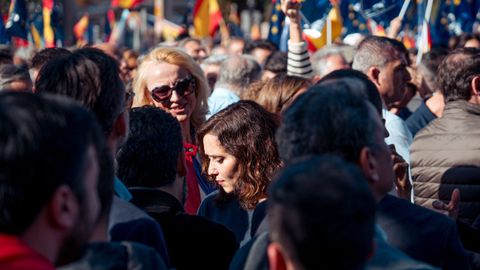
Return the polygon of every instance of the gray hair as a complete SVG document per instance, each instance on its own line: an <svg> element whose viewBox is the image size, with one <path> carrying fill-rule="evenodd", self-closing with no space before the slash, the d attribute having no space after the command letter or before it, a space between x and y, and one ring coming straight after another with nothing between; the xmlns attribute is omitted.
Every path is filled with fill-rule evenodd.
<svg viewBox="0 0 480 270"><path fill-rule="evenodd" d="M320 76L322 77L327 74L326 73L327 70L326 61L329 57L334 56L340 56L347 62L344 55L342 50L341 47L335 46L328 46L319 50L313 54L312 59L312 68L315 74Z"/></svg>
<svg viewBox="0 0 480 270"><path fill-rule="evenodd" d="M369 36L362 41L359 45L353 60L352 68L360 71L366 74L369 68L374 67L383 67L387 64L401 58L400 53L395 46L392 40L388 38L376 36Z"/></svg>
<svg viewBox="0 0 480 270"><path fill-rule="evenodd" d="M220 65L229 57L226 55L211 55L203 60L200 65L203 70L206 66L213 65Z"/></svg>
<svg viewBox="0 0 480 270"><path fill-rule="evenodd" d="M17 81L26 81L32 83L31 78L28 69L25 67L20 67L15 65L7 64L3 64L5 65L0 65L0 89L7 89L9 88L11 83Z"/></svg>
<svg viewBox="0 0 480 270"><path fill-rule="evenodd" d="M245 55L239 56L230 56L225 60L224 60L220 66L220 72L219 77L216 84L216 87L223 87L228 88L238 94L244 89L252 83L260 79L261 75L262 69L259 63L251 56Z"/></svg>

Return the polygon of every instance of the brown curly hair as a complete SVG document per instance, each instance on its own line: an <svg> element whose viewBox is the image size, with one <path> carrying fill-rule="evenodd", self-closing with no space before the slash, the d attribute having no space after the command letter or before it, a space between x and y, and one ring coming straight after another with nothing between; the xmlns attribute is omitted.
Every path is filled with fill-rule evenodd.
<svg viewBox="0 0 480 270"><path fill-rule="evenodd" d="M226 152L234 156L240 164L240 176L235 185L234 195L239 201L241 206L246 209L253 209L258 204L260 200L265 199L267 195L267 188L274 174L282 165L277 149L275 138L275 134L278 124L274 115L268 112L259 105L252 101L240 101L227 107L210 118L197 132L197 139L199 146L199 150L202 161L202 167L204 172L208 172L208 158L205 154L203 140L204 136L208 134L217 136L220 143ZM224 191L221 188L217 202L228 197ZM209 177L212 182L214 180Z"/></svg>

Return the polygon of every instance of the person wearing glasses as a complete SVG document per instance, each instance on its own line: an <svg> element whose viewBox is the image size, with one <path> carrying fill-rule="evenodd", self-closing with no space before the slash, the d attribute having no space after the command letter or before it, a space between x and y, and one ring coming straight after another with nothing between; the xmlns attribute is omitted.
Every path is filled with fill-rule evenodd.
<svg viewBox="0 0 480 270"><path fill-rule="evenodd" d="M168 112L178 120L181 127L185 151L186 169L186 199L184 203L185 211L189 214L196 214L201 201L201 192L209 195L215 188L202 178L200 165L196 157L197 148L195 144L195 132L205 120L205 116L208 110L207 101L209 90L203 71L193 58L178 48L164 47L154 49L144 57L133 82L133 89L135 94L132 107L141 107L147 105L152 105Z"/></svg>

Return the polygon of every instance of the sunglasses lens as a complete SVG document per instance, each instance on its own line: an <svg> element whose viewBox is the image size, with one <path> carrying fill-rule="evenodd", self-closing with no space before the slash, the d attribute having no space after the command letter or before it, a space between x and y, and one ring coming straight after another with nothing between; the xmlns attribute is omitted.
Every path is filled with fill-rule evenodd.
<svg viewBox="0 0 480 270"><path fill-rule="evenodd" d="M161 86L163 87L155 88L152 92L152 96L154 100L158 102L163 101L169 98L171 94L171 90L173 90L167 86Z"/></svg>
<svg viewBox="0 0 480 270"><path fill-rule="evenodd" d="M181 81L179 81L176 87L176 90L178 94L182 96L186 94L188 94L189 89L191 80L187 78Z"/></svg>

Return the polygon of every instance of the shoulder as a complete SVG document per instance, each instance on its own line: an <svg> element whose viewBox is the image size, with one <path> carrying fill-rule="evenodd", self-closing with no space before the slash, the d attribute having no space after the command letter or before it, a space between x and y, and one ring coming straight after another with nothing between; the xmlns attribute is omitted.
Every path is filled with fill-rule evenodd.
<svg viewBox="0 0 480 270"><path fill-rule="evenodd" d="M401 199L391 195L386 195L386 197L379 202L378 207L379 217L386 215L390 217L398 216L399 218L404 217L408 217L408 219L412 221L412 226L414 223L433 222L430 224L436 224L435 228L436 227L442 230L446 229L448 227L455 227L455 222L446 216L421 206L412 203L404 199Z"/></svg>

